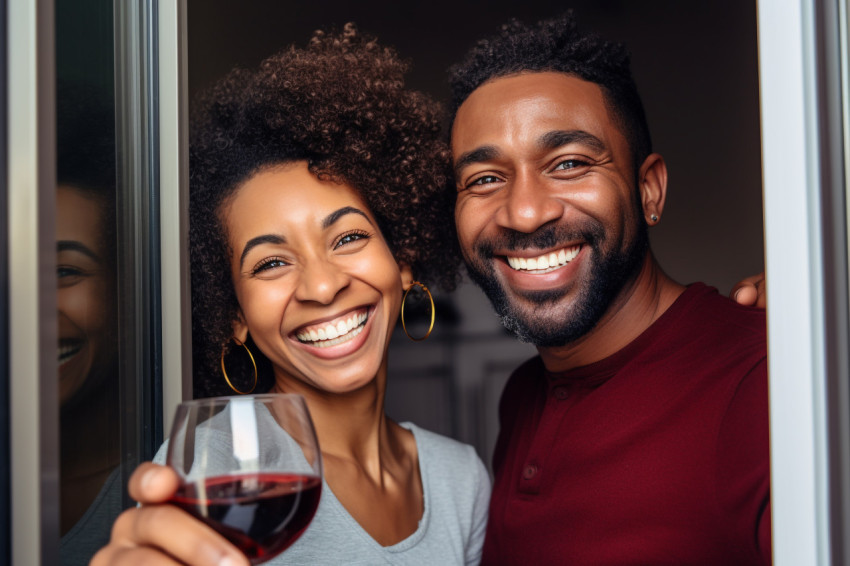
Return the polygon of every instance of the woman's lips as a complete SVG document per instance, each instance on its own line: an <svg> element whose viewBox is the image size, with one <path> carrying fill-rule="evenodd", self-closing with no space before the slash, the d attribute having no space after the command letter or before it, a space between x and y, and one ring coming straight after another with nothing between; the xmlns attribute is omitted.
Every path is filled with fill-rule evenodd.
<svg viewBox="0 0 850 566"><path fill-rule="evenodd" d="M302 327L294 332L295 337L300 343L319 348L325 348L335 346L352 340L362 332L369 318L369 309L364 307L327 321Z"/></svg>
<svg viewBox="0 0 850 566"><path fill-rule="evenodd" d="M58 348L58 364L61 365L68 362L82 350L84 343L78 340L60 340Z"/></svg>

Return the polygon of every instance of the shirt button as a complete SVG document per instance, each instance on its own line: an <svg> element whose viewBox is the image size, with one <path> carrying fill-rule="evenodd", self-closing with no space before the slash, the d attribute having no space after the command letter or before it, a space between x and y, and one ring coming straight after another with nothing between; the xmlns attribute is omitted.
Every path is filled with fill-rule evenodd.
<svg viewBox="0 0 850 566"><path fill-rule="evenodd" d="M555 398L559 400L566 400L569 394L568 391L565 387L556 387L553 391Z"/></svg>
<svg viewBox="0 0 850 566"><path fill-rule="evenodd" d="M538 471L538 467L533 464L529 464L525 466L522 474L524 479L529 480L535 477Z"/></svg>

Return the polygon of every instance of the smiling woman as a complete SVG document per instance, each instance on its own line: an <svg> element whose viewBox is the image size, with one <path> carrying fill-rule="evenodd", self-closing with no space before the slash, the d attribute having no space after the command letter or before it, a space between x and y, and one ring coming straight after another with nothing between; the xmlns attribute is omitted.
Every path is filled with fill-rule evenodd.
<svg viewBox="0 0 850 566"><path fill-rule="evenodd" d="M110 524L123 508L119 465L121 454L119 432L119 368L117 266L113 106L98 90L73 82L61 82L58 91L56 222L56 257L58 333L58 384L60 410L61 498L61 559L63 564L85 563L108 539Z"/></svg>
<svg viewBox="0 0 850 566"><path fill-rule="evenodd" d="M347 393L373 383L383 385L376 377L383 368L387 345L400 311L402 287L408 288L412 281L411 269L397 264L370 211L356 191L347 186L317 179L309 170L305 161L265 169L244 183L224 211L232 253L232 276L239 308L238 321L233 325L235 338L244 343L251 336L258 349L268 357L274 368L275 388L303 394L306 387L328 392Z"/></svg>
<svg viewBox="0 0 850 566"><path fill-rule="evenodd" d="M325 481L317 513L306 533L270 564L476 564L480 561L490 488L488 472L472 447L406 423L396 424L384 414L389 345L405 293L417 279L450 289L458 278L459 256L453 221L448 151L441 135L439 109L428 97L404 88L405 65L392 50L362 36L349 23L340 34L316 33L306 49L290 48L264 61L256 72L234 71L211 91L198 107L190 152L190 236L196 393L206 395L250 389L254 380L254 358L260 370L256 390L300 394L306 399L320 443ZM171 495L149 490L157 483L140 480L148 472L175 480L169 468L139 468L129 488L143 506L126 512L116 524L111 544L96 557L95 564L127 563L130 554L155 549L185 562L202 545L233 557L234 549L183 512L161 503ZM240 355L247 365L240 369L236 362ZM154 461L164 462L163 450Z"/></svg>
<svg viewBox="0 0 850 566"><path fill-rule="evenodd" d="M342 182L354 189L398 262L409 266L415 278L450 289L458 278L459 257L452 218L454 192L445 190L450 178L447 148L440 134L440 108L425 95L404 89L403 76L408 67L394 52L360 36L350 25L339 37L317 33L306 50L289 49L264 61L257 72L234 70L203 97L197 105L191 142L190 165L192 173L190 244L192 258L193 312L193 342L196 395L223 394L229 390L217 376L222 349L231 344L232 324L238 311L229 261L224 253L233 243L225 240L222 224L208 220L220 217L222 203L255 173L276 164L304 161L316 178L326 182ZM260 389L270 388L272 381L269 365L261 362ZM226 355L228 366L238 367L239 357ZM244 366L245 380L250 380L250 366Z"/></svg>

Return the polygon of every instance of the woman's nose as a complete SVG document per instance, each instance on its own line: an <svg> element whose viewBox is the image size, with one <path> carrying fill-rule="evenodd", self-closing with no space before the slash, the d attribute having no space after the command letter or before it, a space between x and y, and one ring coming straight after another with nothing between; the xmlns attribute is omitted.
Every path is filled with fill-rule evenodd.
<svg viewBox="0 0 850 566"><path fill-rule="evenodd" d="M496 214L496 222L502 227L525 233L531 233L546 224L563 216L564 212L564 201L557 195L552 193L549 187L542 180L536 179L534 174L519 174L505 188L504 202Z"/></svg>
<svg viewBox="0 0 850 566"><path fill-rule="evenodd" d="M316 259L305 263L301 271L298 285L295 294L296 299L300 301L310 301L322 304L330 304L341 290L348 286L350 279L349 275L332 262L321 259Z"/></svg>

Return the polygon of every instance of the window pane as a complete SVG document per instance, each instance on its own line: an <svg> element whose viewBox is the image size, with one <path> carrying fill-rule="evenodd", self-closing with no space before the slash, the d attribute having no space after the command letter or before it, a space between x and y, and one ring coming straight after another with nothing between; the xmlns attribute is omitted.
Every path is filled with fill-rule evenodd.
<svg viewBox="0 0 850 566"><path fill-rule="evenodd" d="M146 39L151 28L147 3L114 3L110 0L56 0L57 154L56 223L60 446L60 554L62 564L87 564L94 553L107 542L114 518L131 503L125 491L126 479L139 462L152 456L152 448L162 440L158 419L158 271L156 206L156 166L151 122L155 112L146 93L151 88Z"/></svg>
<svg viewBox="0 0 850 566"><path fill-rule="evenodd" d="M57 150L56 233L60 431L60 553L63 564L85 564L108 539L111 523L122 509L123 492L120 472L119 375L116 214L116 166L112 4L106 0L81 2L62 0L56 2Z"/></svg>

